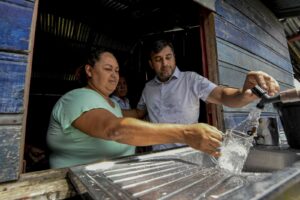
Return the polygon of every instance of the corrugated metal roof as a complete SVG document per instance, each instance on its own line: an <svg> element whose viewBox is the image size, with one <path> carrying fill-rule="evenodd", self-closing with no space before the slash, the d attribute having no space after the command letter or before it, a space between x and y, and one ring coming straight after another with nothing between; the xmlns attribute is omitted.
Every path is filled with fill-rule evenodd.
<svg viewBox="0 0 300 200"><path fill-rule="evenodd" d="M77 39L85 43L89 40L90 35L98 40L94 40L94 44L98 44L99 41L103 41L104 36L106 41L110 41L109 46L114 46L114 49L125 50L132 48L132 44L128 39L151 33L159 32L167 29L171 30L177 27L183 28L191 26L197 25L198 21L196 16L192 16L190 10L197 9L193 4L189 4L189 7L185 7L182 0L154 0L150 1L146 0L91 0L88 4L72 3L72 10L67 2L63 3L58 0L53 0L49 1L40 1L40 14L41 30L51 33L60 37L65 37L71 40ZM287 38L289 41L289 47L295 73L295 77L300 81L300 36L299 32L300 24L300 0L261 0L277 17L283 24ZM168 7L171 2L174 8L173 11ZM207 0L192 0L195 2L204 2ZM160 20L160 27L155 23ZM124 38L119 38L121 31ZM82 15L76 15L79 11ZM73 15L72 21L69 17ZM85 16L76 18L74 16ZM98 35L99 32L104 35ZM118 42L116 38L121 39ZM108 22L107 18L111 18ZM58 3L61 6L57 7ZM135 32L132 31L134 28Z"/></svg>
<svg viewBox="0 0 300 200"><path fill-rule="evenodd" d="M292 60L293 68L294 68L295 78L300 81L300 16L295 16L297 17L284 18L286 19L279 20L282 22L288 41L289 48Z"/></svg>
<svg viewBox="0 0 300 200"><path fill-rule="evenodd" d="M300 1L298 0L261 0L277 17L283 25L288 42L289 49L291 57L292 63L294 69L295 77L299 82L300 80Z"/></svg>

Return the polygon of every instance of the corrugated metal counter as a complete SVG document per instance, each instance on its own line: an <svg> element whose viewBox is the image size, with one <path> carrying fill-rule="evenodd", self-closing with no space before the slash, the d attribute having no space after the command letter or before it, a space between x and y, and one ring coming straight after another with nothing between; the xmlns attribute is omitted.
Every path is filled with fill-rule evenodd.
<svg viewBox="0 0 300 200"><path fill-rule="evenodd" d="M244 172L240 175L236 175L225 172L215 168L208 155L192 149L188 147L145 155L133 156L115 160L70 168L69 177L76 189L80 193L86 193L92 199L152 199L230 199L272 199L283 191L296 183L300 182L300 163L296 161L293 165L272 173L260 172ZM248 156L249 163L255 157ZM262 155L259 149L255 154ZM282 159L278 161L282 163Z"/></svg>

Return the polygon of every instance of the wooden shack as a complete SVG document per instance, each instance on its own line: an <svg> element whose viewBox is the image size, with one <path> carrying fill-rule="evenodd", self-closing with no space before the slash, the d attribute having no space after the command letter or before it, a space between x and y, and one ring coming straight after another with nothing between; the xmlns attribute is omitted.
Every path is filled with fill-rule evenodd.
<svg viewBox="0 0 300 200"><path fill-rule="evenodd" d="M163 1L155 0L99 0L83 1L33 0L0 0L0 182L17 181L22 173L26 172L24 154L25 146L36 145L47 153L45 138L49 117L52 107L58 98L71 89L78 87L74 75L76 68L80 65L85 54L91 47L100 46L112 50L117 56L122 71L129 79L129 90L132 103L136 103L145 83L153 77L153 72L148 68L145 52L146 43L155 38L166 38L174 42L177 62L180 69L195 71L216 83L222 85L240 88L247 72L251 70L259 70L264 71L276 78L280 85L282 90L293 87L293 71L286 36L282 25L274 14L260 0L167 0ZM202 103L200 120L214 125L222 129L232 126L232 120L237 122L244 118L255 103L240 109L234 109L222 106L206 105ZM270 106L264 110L262 117L278 118L275 110Z"/></svg>

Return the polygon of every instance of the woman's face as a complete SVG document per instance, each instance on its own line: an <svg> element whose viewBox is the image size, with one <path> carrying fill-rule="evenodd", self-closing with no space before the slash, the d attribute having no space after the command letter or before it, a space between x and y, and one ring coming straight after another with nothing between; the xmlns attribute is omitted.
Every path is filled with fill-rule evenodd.
<svg viewBox="0 0 300 200"><path fill-rule="evenodd" d="M108 52L104 52L103 54L102 52L100 59L96 62L94 66L86 65L86 71L87 75L89 78L88 82L91 84L104 95L108 97L116 88L119 80L119 67L118 63L116 59L112 54Z"/></svg>
<svg viewBox="0 0 300 200"><path fill-rule="evenodd" d="M127 83L124 77L120 77L119 80L115 93L117 96L121 98L126 96L127 94Z"/></svg>

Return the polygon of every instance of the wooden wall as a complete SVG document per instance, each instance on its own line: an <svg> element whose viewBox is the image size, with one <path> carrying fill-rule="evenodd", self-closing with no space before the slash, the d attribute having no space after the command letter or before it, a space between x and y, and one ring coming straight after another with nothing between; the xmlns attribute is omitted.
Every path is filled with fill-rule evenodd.
<svg viewBox="0 0 300 200"><path fill-rule="evenodd" d="M22 125L24 117L24 104L25 84L27 69L27 65L29 58L29 52L30 40L29 42L34 1L16 0L0 0L0 182L8 181L17 179L20 172L20 164L23 150L22 143Z"/></svg>
<svg viewBox="0 0 300 200"><path fill-rule="evenodd" d="M216 0L216 10L215 25L217 49L217 56L219 75L219 84L238 88L242 87L246 74L249 70L259 70L264 71L273 76L279 83L282 90L293 87L293 71L291 63L286 39L283 28L277 18L258 0ZM232 126L232 118L244 118L255 105L254 103L243 108L238 109L234 109L223 106L222 110L225 121L225 128ZM264 109L263 116L277 117L277 113L270 104Z"/></svg>

